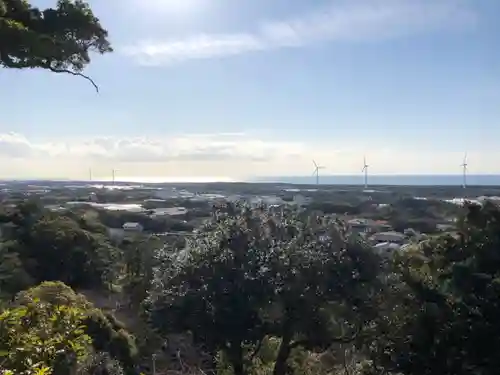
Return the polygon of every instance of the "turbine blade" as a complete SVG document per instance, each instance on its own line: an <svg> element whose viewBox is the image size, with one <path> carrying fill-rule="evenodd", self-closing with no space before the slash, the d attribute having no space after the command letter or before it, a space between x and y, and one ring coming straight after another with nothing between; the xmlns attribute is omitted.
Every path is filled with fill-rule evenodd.
<svg viewBox="0 0 500 375"><path fill-rule="evenodd" d="M316 162L314 161L316 160L312 160L313 163L316 168L318 168L318 166Z"/></svg>

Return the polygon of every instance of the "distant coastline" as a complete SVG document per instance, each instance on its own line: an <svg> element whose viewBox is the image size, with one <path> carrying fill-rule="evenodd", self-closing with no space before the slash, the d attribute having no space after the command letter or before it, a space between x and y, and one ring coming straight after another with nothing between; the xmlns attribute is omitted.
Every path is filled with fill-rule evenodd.
<svg viewBox="0 0 500 375"><path fill-rule="evenodd" d="M117 178L116 184L192 184L227 183L266 183L300 185L315 185L316 181L314 176L267 176L251 178L246 180L241 180L226 178L212 177L178 177L174 178L166 176L167 177L127 177ZM368 179L368 185L373 186L389 185L392 186L461 186L463 182L463 176L459 174L437 174L435 175L371 175ZM86 180L75 180L59 178L49 179L33 178L31 179L2 179L0 182L15 183L30 183L34 184L47 183L65 184L74 183L111 184L111 179L96 179L92 181ZM319 185L355 185L362 186L364 183L364 177L360 174L358 175L330 175L320 176ZM500 186L500 174L496 175L478 174L471 174L467 176L467 186Z"/></svg>
<svg viewBox="0 0 500 375"><path fill-rule="evenodd" d="M368 185L416 186L451 186L462 185L463 181L463 176L459 174L451 174L447 175L444 174L440 175L372 175L368 177ZM259 177L249 182L256 182L281 183L299 185L310 185L315 184L315 176L277 176L275 177ZM330 175L320 176L319 185L364 185L364 176L360 175ZM500 175L471 174L467 176L467 185L472 186L500 186Z"/></svg>

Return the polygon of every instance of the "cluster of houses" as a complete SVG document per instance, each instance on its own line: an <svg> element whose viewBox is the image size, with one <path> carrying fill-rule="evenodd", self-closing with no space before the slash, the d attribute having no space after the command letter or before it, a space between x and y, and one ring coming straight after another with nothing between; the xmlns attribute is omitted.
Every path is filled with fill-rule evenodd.
<svg viewBox="0 0 500 375"><path fill-rule="evenodd" d="M349 227L355 232L362 236L379 254L390 256L394 251L403 250L411 244L409 243L421 241L426 236L410 228L404 231L404 233L394 231L390 225L387 222L368 219L355 218L348 221Z"/></svg>
<svg viewBox="0 0 500 375"><path fill-rule="evenodd" d="M153 191L150 197L142 203L165 202L171 200L188 200L192 202L204 202L211 204L225 202L244 202L254 207L266 206L271 208L276 207L305 207L311 203L312 199L303 195L298 191L293 191L293 196L289 196L286 200L276 195L264 195L260 196L237 194L232 195L212 194L196 194L183 189L169 188L164 188ZM387 222L361 218L351 218L347 222L351 230L359 234L372 246L374 250L383 255L389 255L398 250L404 250L410 243L414 243L425 239L425 235L419 233L412 229L407 229L403 233L394 231ZM164 216L176 217L182 219L189 211L184 207L157 208L150 210L145 209L142 204L98 204L96 195L91 193L87 202L67 202L65 209L77 204L85 204L103 209L142 212L153 217ZM141 224L136 222L126 222L122 228L110 229L110 237L122 238L127 233L141 233L144 229ZM444 232L454 228L451 222L446 228L438 228ZM56 206L50 208L56 211Z"/></svg>
<svg viewBox="0 0 500 375"><path fill-rule="evenodd" d="M185 190L178 190L174 188L169 189L163 189L155 192L155 199L167 200L172 199L186 199L195 202L228 202L236 203L244 201L254 207L258 207L263 205L270 206L280 206L284 205L301 207L307 205L311 202L311 198L296 193L291 200L286 201L281 197L274 195L265 195L261 196L249 195L242 195L236 194L227 196L220 194L195 194Z"/></svg>

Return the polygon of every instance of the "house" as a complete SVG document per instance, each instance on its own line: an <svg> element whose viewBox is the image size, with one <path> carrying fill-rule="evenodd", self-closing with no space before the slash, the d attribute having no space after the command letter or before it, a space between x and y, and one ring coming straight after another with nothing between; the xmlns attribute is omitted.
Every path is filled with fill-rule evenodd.
<svg viewBox="0 0 500 375"><path fill-rule="evenodd" d="M144 228L143 227L140 223L134 222L128 222L124 224L123 225L123 229L124 231L137 232L142 232Z"/></svg>
<svg viewBox="0 0 500 375"><path fill-rule="evenodd" d="M376 253L377 252L379 255L384 256L391 256L394 252L399 250L401 249L401 245L396 243L388 242L382 242L375 244L373 247Z"/></svg>
<svg viewBox="0 0 500 375"><path fill-rule="evenodd" d="M370 237L370 240L375 243L384 243L386 242L390 243L401 244L400 245L406 242L406 236L402 233L391 231L389 232L384 232L376 233Z"/></svg>
<svg viewBox="0 0 500 375"><path fill-rule="evenodd" d="M391 226L384 221L377 221L369 219L356 218L350 220L347 222L350 228L353 232L360 233L374 233L384 231L391 231Z"/></svg>
<svg viewBox="0 0 500 375"><path fill-rule="evenodd" d="M456 229L456 226L452 224L437 224L436 227L439 231L445 232L452 231Z"/></svg>
<svg viewBox="0 0 500 375"><path fill-rule="evenodd" d="M347 223L352 232L357 233L365 233L370 231L372 220L362 219L355 218L348 221Z"/></svg>
<svg viewBox="0 0 500 375"><path fill-rule="evenodd" d="M284 204L284 203L283 199L277 196L263 196L262 199L263 203L267 205L280 205Z"/></svg>
<svg viewBox="0 0 500 375"><path fill-rule="evenodd" d="M164 216L183 216L187 214L188 210L184 207L171 207L169 208L159 208L151 210L152 212L151 216L153 217Z"/></svg>

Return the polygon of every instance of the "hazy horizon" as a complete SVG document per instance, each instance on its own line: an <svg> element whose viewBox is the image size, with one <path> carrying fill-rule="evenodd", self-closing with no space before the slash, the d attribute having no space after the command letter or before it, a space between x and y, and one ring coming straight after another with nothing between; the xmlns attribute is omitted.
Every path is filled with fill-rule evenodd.
<svg viewBox="0 0 500 375"><path fill-rule="evenodd" d="M303 175L301 176L278 176L256 177L245 180L238 180L225 177L213 177L209 176L201 177L174 177L170 176L150 178L146 177L135 177L117 176L115 180L116 184L146 184L205 183L261 183L280 184L303 185L316 185L316 177ZM369 185L373 186L380 185L414 185L441 186L446 185L451 186L462 185L463 181L463 174L375 174L369 176L368 181ZM336 175L326 175L320 176L319 185L364 185L364 175L342 174ZM0 179L3 182L54 182L58 183L73 182L89 184L104 184L108 185L113 182L111 178L79 179L52 178L52 179L28 178L24 179ZM467 184L478 186L500 186L500 174L469 174L467 177Z"/></svg>

